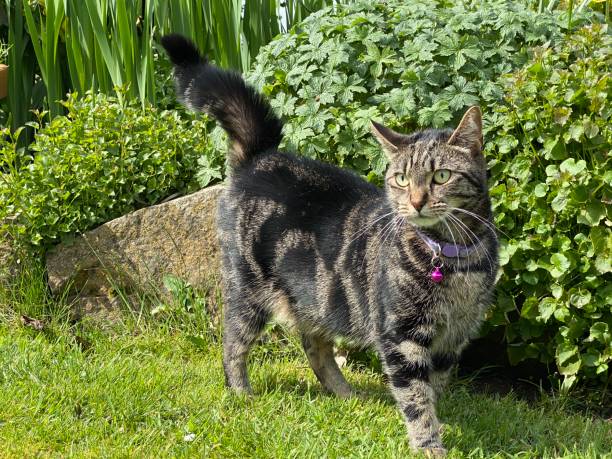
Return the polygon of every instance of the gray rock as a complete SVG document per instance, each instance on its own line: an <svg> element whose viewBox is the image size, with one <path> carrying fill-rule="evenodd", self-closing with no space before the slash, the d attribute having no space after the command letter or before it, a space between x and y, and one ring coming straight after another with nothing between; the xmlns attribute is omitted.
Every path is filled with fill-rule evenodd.
<svg viewBox="0 0 612 459"><path fill-rule="evenodd" d="M46 260L49 287L54 294L66 294L81 314L96 314L109 315L109 311L115 311L123 300L137 298L140 293L164 294L163 279L169 275L183 279L196 288L211 285L211 279L218 279L219 255L215 226L217 199L223 187L219 185L165 203L141 209L106 223L69 241L60 244L48 252Z"/></svg>
<svg viewBox="0 0 612 459"><path fill-rule="evenodd" d="M8 287L19 272L19 267L21 261L13 240L11 236L10 231L6 231L2 229L7 222L10 226L10 222L4 221L0 221L0 286L4 287Z"/></svg>

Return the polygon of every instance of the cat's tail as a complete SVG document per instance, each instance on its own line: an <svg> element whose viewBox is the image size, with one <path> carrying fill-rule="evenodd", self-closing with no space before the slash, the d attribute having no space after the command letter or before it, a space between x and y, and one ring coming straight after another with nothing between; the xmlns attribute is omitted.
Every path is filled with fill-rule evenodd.
<svg viewBox="0 0 612 459"><path fill-rule="evenodd" d="M277 148L282 138L282 123L263 96L245 82L240 74L218 68L208 63L189 39L177 34L163 36L161 42L175 67L174 72L178 96L187 107L194 110L203 111L217 119L230 138L229 165L236 167L258 154Z"/></svg>

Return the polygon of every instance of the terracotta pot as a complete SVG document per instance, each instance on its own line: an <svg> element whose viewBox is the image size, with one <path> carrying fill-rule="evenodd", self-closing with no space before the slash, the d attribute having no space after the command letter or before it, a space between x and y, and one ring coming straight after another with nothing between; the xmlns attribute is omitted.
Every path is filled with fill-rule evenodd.
<svg viewBox="0 0 612 459"><path fill-rule="evenodd" d="M9 69L8 65L0 64L0 99L1 99L7 96L8 92L8 83Z"/></svg>

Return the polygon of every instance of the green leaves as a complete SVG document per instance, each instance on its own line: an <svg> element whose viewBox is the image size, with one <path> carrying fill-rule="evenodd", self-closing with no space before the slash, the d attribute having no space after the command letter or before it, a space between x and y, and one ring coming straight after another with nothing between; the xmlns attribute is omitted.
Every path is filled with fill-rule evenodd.
<svg viewBox="0 0 612 459"><path fill-rule="evenodd" d="M427 126L431 126L436 128L440 128L453 118L453 116L449 108L448 102L444 100L439 100L430 107L421 108L418 112L418 121L420 125Z"/></svg>
<svg viewBox="0 0 612 459"><path fill-rule="evenodd" d="M380 181L384 166L378 155L368 153L375 145L370 141L368 111L371 106L383 121L406 130L422 127L444 127L458 120L468 106L498 104L503 94L499 75L521 65L527 57L524 45L526 38L537 33L539 38L530 40L536 43L560 39L561 28L555 24L553 15L537 14L508 3L479 8L461 4L449 5L430 0L419 0L408 5L400 0L392 0L374 5L364 2L338 6L311 15L296 29L278 37L261 50L249 79L270 97L276 110L287 119L285 146L298 149L309 156L353 167L365 176L374 171ZM509 136L497 139L509 151L517 146L518 139ZM533 158L524 156L528 164L516 173L523 178L528 172ZM347 154L368 157L369 166L360 159L345 161ZM512 24L513 34L505 33L508 22Z"/></svg>
<svg viewBox="0 0 612 459"><path fill-rule="evenodd" d="M568 158L559 165L560 171L568 174L571 176L576 176L586 168L586 162L583 160L576 161L574 158Z"/></svg>
<svg viewBox="0 0 612 459"><path fill-rule="evenodd" d="M510 164L507 173L511 177L513 177L521 181L526 181L529 177L531 173L531 161L528 157L524 156L519 156L514 158Z"/></svg>
<svg viewBox="0 0 612 459"><path fill-rule="evenodd" d="M612 193L610 152L612 145L611 112L601 107L612 102L609 58L601 55L600 50L610 48L612 41L604 25L594 24L568 37L564 42L550 47L534 49L534 58L506 79L504 103L497 106L488 129L487 156L496 165L491 182L493 205L497 212L512 216L514 226L502 228L512 239L513 253L502 248L501 259L504 268L499 285L512 295L521 307L521 315L512 323L504 324L513 354L525 356L534 348L533 323L543 324L550 343L538 349L535 357L549 363L554 355L558 370L563 379L562 388L567 391L581 380L604 383L608 377L612 351L609 343L612 320L611 297L612 222L609 212ZM530 241L528 248L513 241ZM496 305L496 312L504 310L503 305Z"/></svg>
<svg viewBox="0 0 612 459"><path fill-rule="evenodd" d="M44 127L40 128L31 147L35 154L28 162L20 164L15 156L6 154L14 148L14 140L3 139L0 143L0 157L10 164L10 172L0 179L0 201L10 204L0 207L0 222L6 217L12 217L14 224L10 230L20 243L44 250L50 245L71 234L85 230L140 207L152 204L173 193L191 191L197 188L198 182L208 184L219 179L224 157L213 149L207 135L206 121L189 116L182 120L176 112L161 111L147 105L144 109L136 101L128 102L99 94L88 93L82 100L72 94L62 103L69 114L57 117Z"/></svg>
<svg viewBox="0 0 612 459"><path fill-rule="evenodd" d="M219 161L208 156L204 155L198 158L197 163L199 167L196 174L196 179L200 187L204 188L214 181L218 181L222 179L222 174L221 170L223 164Z"/></svg>
<svg viewBox="0 0 612 459"><path fill-rule="evenodd" d="M612 334L610 333L610 329L608 324L603 322L596 322L591 326L589 335L588 340L591 341L598 341L604 344L610 344L612 341Z"/></svg>
<svg viewBox="0 0 612 459"><path fill-rule="evenodd" d="M605 218L607 214L607 210L603 203L594 201L589 201L585 208L580 211L580 215L576 218L579 223L590 225L588 226L597 226L601 220Z"/></svg>
<svg viewBox="0 0 612 459"><path fill-rule="evenodd" d="M372 77L376 78L380 77L383 72L385 64L394 64L396 55L389 47L386 47L381 50L372 42L367 42L366 45L367 53L364 57L364 62L373 62L370 68L370 73Z"/></svg>
<svg viewBox="0 0 612 459"><path fill-rule="evenodd" d="M547 195L548 187L545 183L538 183L534 189L534 195L537 197L543 197Z"/></svg>
<svg viewBox="0 0 612 459"><path fill-rule="evenodd" d="M542 321L547 322L553 314L558 307L557 303L554 298L547 297L542 300L538 305L539 317Z"/></svg>
<svg viewBox="0 0 612 459"><path fill-rule="evenodd" d="M52 117L58 115L61 111L59 100L63 98L62 83L62 75L60 61L60 54L58 49L59 41L60 27L65 17L64 2L60 0L47 0L45 7L45 15L39 10L36 21L28 0L23 0L23 9L26 20L28 32L32 38L32 44L39 64L41 75L46 86L50 112Z"/></svg>
<svg viewBox="0 0 612 459"><path fill-rule="evenodd" d="M556 278L560 277L565 274L570 267L571 266L570 262L566 256L560 253L556 253L552 255L550 260L552 265L550 272L553 277Z"/></svg>
<svg viewBox="0 0 612 459"><path fill-rule="evenodd" d="M581 361L579 358L579 349L576 345L568 343L562 343L557 347L556 354L556 360L560 373L565 376L575 375L581 367Z"/></svg>
<svg viewBox="0 0 612 459"><path fill-rule="evenodd" d="M449 62L454 70L459 70L470 60L478 60L483 56L480 48L481 40L474 36L468 35L464 35L460 37L456 35L445 35L439 38L440 48L439 52L443 56L449 56Z"/></svg>
<svg viewBox="0 0 612 459"><path fill-rule="evenodd" d="M589 304L591 300L592 296L589 290L577 289L571 289L569 299L570 304L577 308L582 308Z"/></svg>
<svg viewBox="0 0 612 459"><path fill-rule="evenodd" d="M64 113L60 102L68 91L82 94L91 89L120 96L126 92L128 97L155 104L159 90L154 60L159 60L159 52L154 43L162 35L169 33L180 33L191 38L204 53L223 66L246 71L262 46L268 43L285 28L292 28L307 15L326 6L335 4L332 0L135 0L81 0L77 1L55 0L7 0L5 8L11 46L9 53L10 112L13 130L34 118L28 113L32 108L45 107L50 111L51 118ZM341 53L342 46L330 51L315 45L312 52L324 56L333 51L336 60L346 62L347 56ZM114 87L123 87L123 91L116 93ZM279 11L286 12L282 20ZM23 136L22 141L30 140Z"/></svg>

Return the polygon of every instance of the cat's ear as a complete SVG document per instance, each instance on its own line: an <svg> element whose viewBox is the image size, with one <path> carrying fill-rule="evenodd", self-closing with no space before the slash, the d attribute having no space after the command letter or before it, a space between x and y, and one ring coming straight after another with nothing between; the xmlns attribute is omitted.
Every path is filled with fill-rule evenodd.
<svg viewBox="0 0 612 459"><path fill-rule="evenodd" d="M477 106L471 106L465 113L458 126L452 134L447 143L450 145L456 146L467 149L475 155L481 152L483 147L482 122L482 117L480 108Z"/></svg>
<svg viewBox="0 0 612 459"><path fill-rule="evenodd" d="M402 134L398 133L387 127L374 121L371 121L371 131L375 138L381 145L389 157L392 157L396 155L402 142L404 137Z"/></svg>

